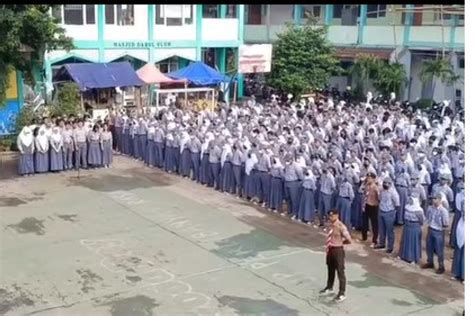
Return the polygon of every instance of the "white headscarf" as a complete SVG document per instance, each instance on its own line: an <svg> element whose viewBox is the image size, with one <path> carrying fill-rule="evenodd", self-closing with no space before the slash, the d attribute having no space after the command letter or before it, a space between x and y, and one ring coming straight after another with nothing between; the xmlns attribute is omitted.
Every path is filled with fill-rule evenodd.
<svg viewBox="0 0 474 316"><path fill-rule="evenodd" d="M61 135L59 127L54 127L53 130L51 137L51 140L52 138L53 142L58 143L61 141L62 137L62 135Z"/></svg>
<svg viewBox="0 0 474 316"><path fill-rule="evenodd" d="M46 129L43 127L41 127L38 132L38 134L36 137L36 139L39 145L41 150L46 150L48 147L48 137L46 134Z"/></svg>
<svg viewBox="0 0 474 316"><path fill-rule="evenodd" d="M182 134L180 145L180 152L181 154L184 150L184 148L187 143L190 139L190 136L185 130Z"/></svg>
<svg viewBox="0 0 474 316"><path fill-rule="evenodd" d="M221 167L223 167L226 161L226 158L228 154L232 153L231 140L228 141L230 142L228 142L223 146L223 150L221 156Z"/></svg>
<svg viewBox="0 0 474 316"><path fill-rule="evenodd" d="M255 153L252 153L250 158L246 160L245 165L245 171L247 175L250 175L251 172L254 167L257 163L258 161L257 157Z"/></svg>
<svg viewBox="0 0 474 316"><path fill-rule="evenodd" d="M18 136L21 143L23 145L26 147L28 147L33 143L34 137L32 131L28 126L24 126L19 136Z"/></svg>
<svg viewBox="0 0 474 316"><path fill-rule="evenodd" d="M465 237L464 231L465 231L464 227L465 225L464 216L461 216L461 217L458 222L456 229L456 236L457 246L460 248L464 247ZM462 212L464 212L464 200L462 203Z"/></svg>

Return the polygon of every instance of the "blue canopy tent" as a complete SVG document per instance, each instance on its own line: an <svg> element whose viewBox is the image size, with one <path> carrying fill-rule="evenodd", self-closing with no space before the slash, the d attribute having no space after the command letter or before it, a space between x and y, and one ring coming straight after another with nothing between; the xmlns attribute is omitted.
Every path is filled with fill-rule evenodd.
<svg viewBox="0 0 474 316"><path fill-rule="evenodd" d="M221 73L202 62L194 62L186 67L170 73L165 74L174 79L185 79L193 85L198 86L215 86L223 82L230 82L231 78Z"/></svg>
<svg viewBox="0 0 474 316"><path fill-rule="evenodd" d="M82 63L66 64L61 67L53 79L54 82L74 81L78 86L81 93L81 106L83 107L83 92L93 89L101 89L121 87L141 86L145 84L137 75L132 66L127 62L118 62L114 63Z"/></svg>
<svg viewBox="0 0 474 316"><path fill-rule="evenodd" d="M80 91L85 91L90 89L101 88L140 86L145 84L139 79L131 65L127 62L118 62L116 63L87 63L65 64L58 72L54 78L54 81L63 81L72 79L79 87Z"/></svg>

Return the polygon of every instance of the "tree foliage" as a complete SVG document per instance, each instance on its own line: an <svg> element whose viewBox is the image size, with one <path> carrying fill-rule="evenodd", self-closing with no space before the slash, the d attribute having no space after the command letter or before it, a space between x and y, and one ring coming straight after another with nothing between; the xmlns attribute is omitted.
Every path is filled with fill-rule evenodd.
<svg viewBox="0 0 474 316"><path fill-rule="evenodd" d="M33 78L31 74L31 65L35 63L40 66L42 65L45 52L60 49L69 50L73 48L72 39L65 35L65 30L58 25L57 20L50 15L50 9L53 5L0 5L0 104L4 104L7 79L7 68L12 67L26 73L28 77Z"/></svg>
<svg viewBox="0 0 474 316"><path fill-rule="evenodd" d="M75 83L64 83L58 90L57 100L54 103L51 109L51 115L61 116L65 114L69 116L72 114L77 115L80 111L80 100L79 89Z"/></svg>
<svg viewBox="0 0 474 316"><path fill-rule="evenodd" d="M292 24L288 24L286 30L282 33L278 34L278 38L274 46L274 55L272 69L268 79L269 84L273 87L295 95L311 92L318 88L324 88L331 76L338 73L343 70L339 66L339 62L333 55L333 50L325 36L326 30L320 27L315 27L309 24L302 26L296 26Z"/></svg>
<svg viewBox="0 0 474 316"><path fill-rule="evenodd" d="M356 57L354 64L350 69L351 74L357 79L356 89L362 97L370 82L372 82L374 87L378 92L387 97L388 97L392 91L399 95L402 88L408 83L407 74L402 64L398 63L394 63L390 64L377 58L376 56L367 54L361 54Z"/></svg>
<svg viewBox="0 0 474 316"><path fill-rule="evenodd" d="M460 76L456 75L455 71L451 62L447 59L438 58L436 59L423 61L422 68L420 75L420 78L422 82L426 83L432 80L431 92L431 96L433 99L436 86L436 81L432 81L433 80L435 78L439 78L441 81L449 86L451 86L455 83L460 80Z"/></svg>
<svg viewBox="0 0 474 316"><path fill-rule="evenodd" d="M403 65L399 63L387 64L389 63L382 63L379 68L373 82L376 90L385 96L389 96L391 92L395 92L396 96L400 95L402 87L405 87L408 82L407 75Z"/></svg>

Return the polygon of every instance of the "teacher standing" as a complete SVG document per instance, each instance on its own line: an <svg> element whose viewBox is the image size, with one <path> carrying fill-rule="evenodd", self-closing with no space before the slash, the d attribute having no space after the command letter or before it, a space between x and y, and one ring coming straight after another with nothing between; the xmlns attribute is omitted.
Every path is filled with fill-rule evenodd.
<svg viewBox="0 0 474 316"><path fill-rule="evenodd" d="M336 209L331 209L328 213L330 224L326 242L326 262L328 269L328 278L326 287L320 291L320 294L329 294L333 292L333 285L334 285L336 270L338 275L339 285L339 292L334 300L337 302L341 302L345 300L346 281L345 274L345 255L343 245L352 243L351 237L346 226L339 219L339 211Z"/></svg>

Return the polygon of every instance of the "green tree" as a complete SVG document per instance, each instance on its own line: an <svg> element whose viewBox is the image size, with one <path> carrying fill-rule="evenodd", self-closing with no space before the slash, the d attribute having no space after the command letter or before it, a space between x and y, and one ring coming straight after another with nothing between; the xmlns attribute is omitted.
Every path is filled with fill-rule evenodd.
<svg viewBox="0 0 474 316"><path fill-rule="evenodd" d="M79 89L75 83L64 83L58 90L57 100L54 103L51 109L51 114L58 116L66 114L67 116L72 114L77 115L80 111L80 98Z"/></svg>
<svg viewBox="0 0 474 316"><path fill-rule="evenodd" d="M297 97L302 94L314 91L317 88L324 88L332 75L337 74L342 70L339 66L339 62L333 55L333 50L325 36L327 29L320 27L316 27L310 24L302 26L296 26L292 24L288 24L286 30L278 35L278 39L274 45L274 54L272 70L268 77L269 84L273 87L295 95Z"/></svg>
<svg viewBox="0 0 474 316"><path fill-rule="evenodd" d="M456 75L455 71L451 63L448 59L437 58L437 59L423 61L422 68L420 75L420 80L424 83L432 82L431 93L431 97L433 98L436 85L436 80L432 80L435 78L439 78L441 81L449 86L451 86L455 83L460 80L460 76Z"/></svg>
<svg viewBox="0 0 474 316"><path fill-rule="evenodd" d="M65 30L58 25L58 21L50 15L50 9L54 6L50 5L9 5L0 5L0 105L4 104L5 100L5 94L7 87L7 70L11 67L24 72L28 78L35 78L31 75L32 69L32 64L37 64L40 68L43 64L44 52L59 49L69 50L73 48L72 39L65 35Z"/></svg>
<svg viewBox="0 0 474 316"><path fill-rule="evenodd" d="M353 65L349 70L352 76L356 78L356 88L362 91L362 93L367 89L371 80L375 80L379 73L382 66L382 62L378 58L373 55L367 54L358 54Z"/></svg>
<svg viewBox="0 0 474 316"><path fill-rule="evenodd" d="M402 87L405 87L408 82L406 72L402 64L398 63L388 64L386 63L381 65L375 77L373 82L376 89L385 96L389 96L391 92L395 92L397 96L400 95Z"/></svg>

